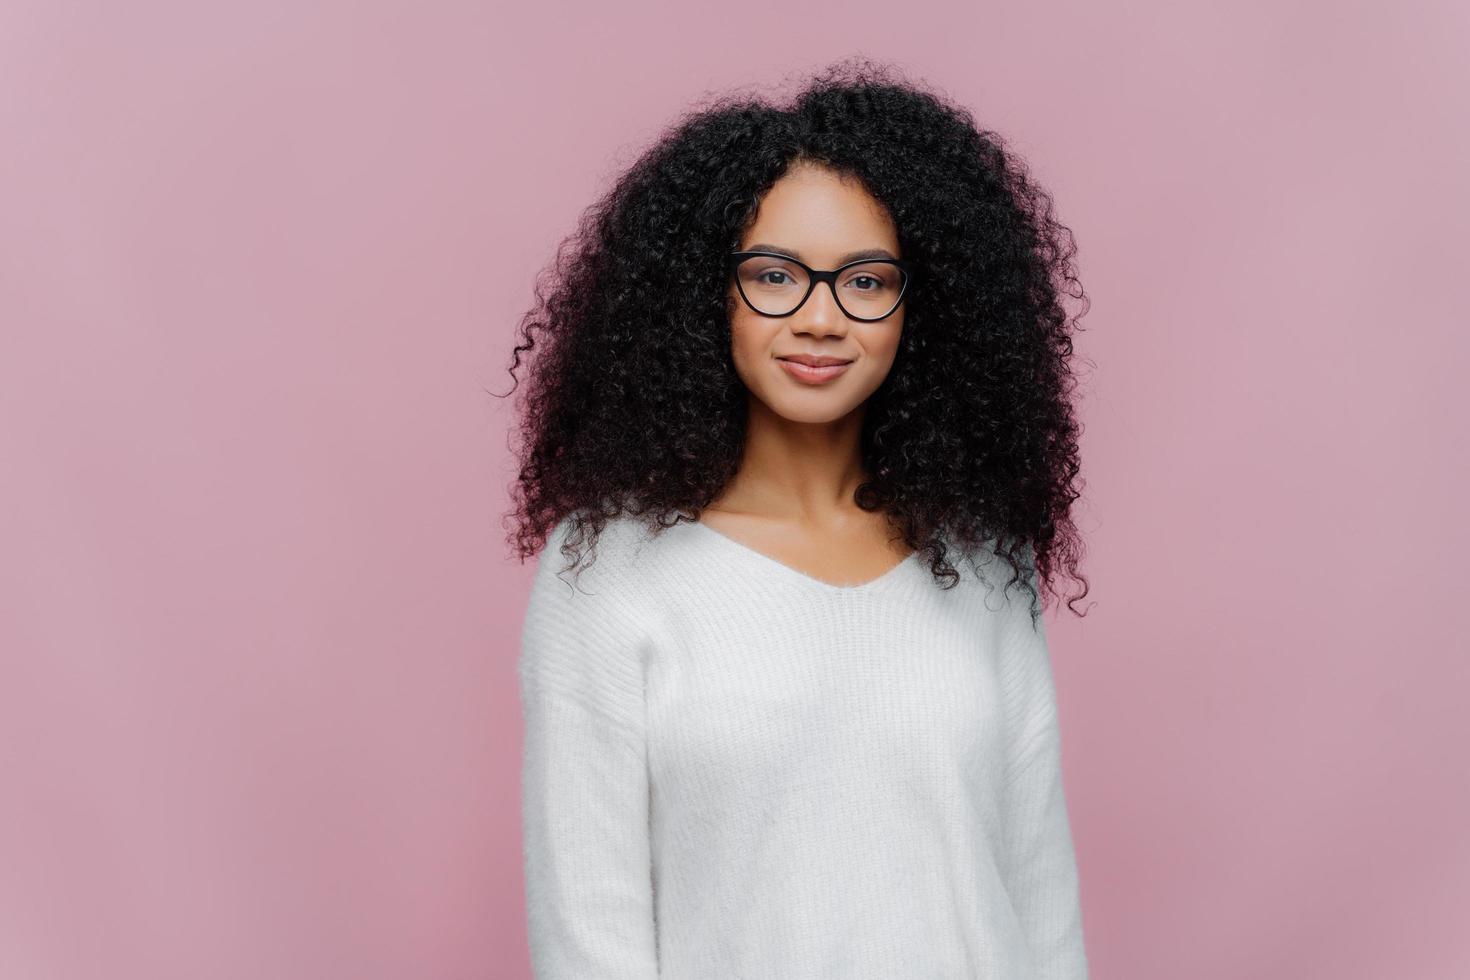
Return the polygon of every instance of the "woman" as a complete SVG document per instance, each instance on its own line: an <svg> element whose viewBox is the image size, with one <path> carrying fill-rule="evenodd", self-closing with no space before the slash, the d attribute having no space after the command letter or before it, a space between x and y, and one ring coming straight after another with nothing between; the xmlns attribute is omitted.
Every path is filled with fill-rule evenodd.
<svg viewBox="0 0 1470 980"><path fill-rule="evenodd" d="M1071 237L997 135L976 130L969 114L879 68L848 64L829 69L787 105L729 99L687 117L643 156L590 215L527 319L515 353L534 352L524 406L522 466L516 490L522 555L543 547L524 626L519 673L524 714L523 809L530 951L539 978L1085 978L1078 876L1062 784L1055 696L1038 599L1061 568L1075 573L1079 541L1068 516L1078 472L1068 322L1058 296L1074 285Z"/></svg>

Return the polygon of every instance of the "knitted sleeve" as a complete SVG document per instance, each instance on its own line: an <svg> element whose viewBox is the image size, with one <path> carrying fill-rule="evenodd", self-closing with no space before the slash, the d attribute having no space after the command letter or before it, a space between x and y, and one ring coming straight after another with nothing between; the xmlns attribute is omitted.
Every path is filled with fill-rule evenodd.
<svg viewBox="0 0 1470 980"><path fill-rule="evenodd" d="M556 574L564 563L557 550L562 534L559 528L540 558L525 618L518 669L524 724L522 806L528 933L533 970L538 980L652 980L658 975L652 884L640 631L616 592L620 583L600 580L590 565L580 576Z"/></svg>
<svg viewBox="0 0 1470 980"><path fill-rule="evenodd" d="M1062 778L1060 732L1052 671L1044 625L1039 616L1033 629L1025 602L1020 602L1007 621L1001 657L1008 730L1004 804L1004 874L1009 895L1033 956L1037 980L1085 980L1089 970L1084 945L1078 874Z"/></svg>

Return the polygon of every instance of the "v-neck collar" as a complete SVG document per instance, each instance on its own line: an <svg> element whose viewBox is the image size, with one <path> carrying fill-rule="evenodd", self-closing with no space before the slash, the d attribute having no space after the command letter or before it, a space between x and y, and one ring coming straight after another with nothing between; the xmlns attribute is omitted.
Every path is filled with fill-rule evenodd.
<svg viewBox="0 0 1470 980"><path fill-rule="evenodd" d="M690 521L705 537L717 542L733 553L742 555L748 560L767 566L772 572L783 575L808 587L831 594L859 595L880 591L899 579L907 569L918 561L918 552L914 551L880 575L865 582L849 585L841 585L814 577L730 537L699 520Z"/></svg>

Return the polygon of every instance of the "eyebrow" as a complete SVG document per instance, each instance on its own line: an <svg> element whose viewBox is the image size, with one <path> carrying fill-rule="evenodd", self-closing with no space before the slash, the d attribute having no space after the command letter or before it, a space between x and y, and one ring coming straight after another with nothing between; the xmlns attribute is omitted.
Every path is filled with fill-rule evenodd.
<svg viewBox="0 0 1470 980"><path fill-rule="evenodd" d="M838 266L865 259L897 259L899 258L884 248L869 248L848 253L838 260ZM771 244L757 243L747 247L744 251L754 251L775 252L795 259L802 262L808 261L798 251Z"/></svg>

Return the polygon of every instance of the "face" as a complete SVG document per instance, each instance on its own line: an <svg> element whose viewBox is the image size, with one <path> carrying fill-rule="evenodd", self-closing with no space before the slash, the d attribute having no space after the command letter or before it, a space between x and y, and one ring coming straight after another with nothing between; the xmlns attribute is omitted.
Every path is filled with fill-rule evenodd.
<svg viewBox="0 0 1470 980"><path fill-rule="evenodd" d="M755 401L780 417L797 422L820 423L841 419L860 407L887 377L895 358L903 327L904 303L883 320L868 322L849 318L838 305L828 284L819 283L795 314L778 318L757 313L742 299L732 276L730 286L733 366ZM813 164L794 165L762 198L754 221L741 236L740 250L776 251L798 259L815 270L832 270L847 263L852 252L878 250L901 260L897 231L882 205L856 182ZM866 274L896 275L895 267L879 265L849 269L833 284L856 314L870 315L854 307L869 301L882 283ZM779 260L757 269L758 283L745 279L747 294L760 287L776 295L781 288L793 288L791 278L782 269L800 270ZM833 357L849 362L837 371L809 371L786 359L794 355Z"/></svg>

